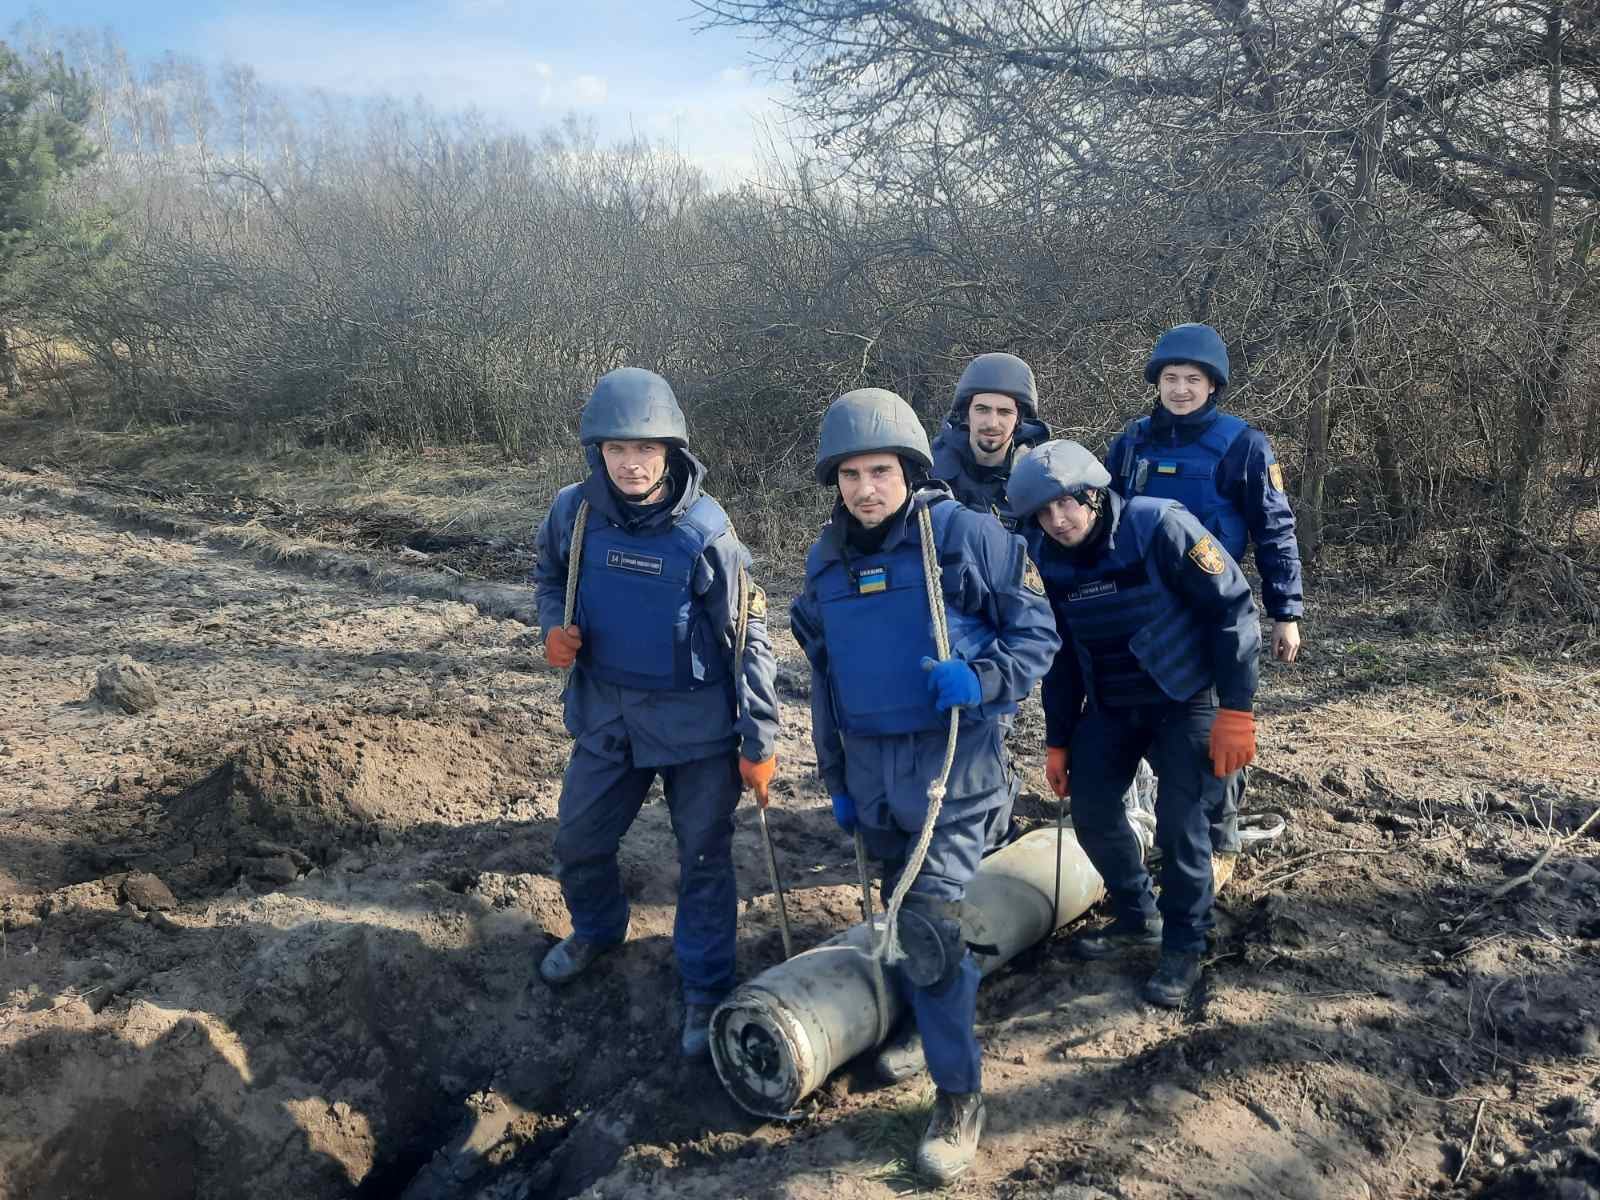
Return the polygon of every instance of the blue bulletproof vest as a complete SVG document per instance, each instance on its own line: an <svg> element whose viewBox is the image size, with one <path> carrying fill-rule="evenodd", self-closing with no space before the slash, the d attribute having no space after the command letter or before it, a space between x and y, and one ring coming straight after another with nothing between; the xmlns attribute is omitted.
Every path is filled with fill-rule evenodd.
<svg viewBox="0 0 1600 1200"><path fill-rule="evenodd" d="M1247 422L1233 414L1219 413L1200 437L1187 444L1157 447L1149 444L1151 420L1148 416L1130 424L1123 462L1116 465L1124 497L1142 496L1179 501L1211 532L1236 561L1242 561L1250 537L1244 514L1217 489L1216 472L1232 444L1249 429Z"/></svg>
<svg viewBox="0 0 1600 1200"><path fill-rule="evenodd" d="M592 510L585 529L578 592L578 622L584 637L582 668L595 678L614 685L649 691L686 690L722 682L728 678L727 655L707 615L692 591L694 567L708 543L728 528L727 517L716 501L704 496L695 501L668 530L648 535L629 533Z"/></svg>
<svg viewBox="0 0 1600 1200"><path fill-rule="evenodd" d="M913 512L907 522L906 534L892 550L828 562L813 579L827 646L828 675L836 718L843 733L859 736L879 736L942 729L948 724L948 714L936 710L921 663L923 657L937 657L923 569L920 537ZM952 653L970 659L981 657L997 635L982 618L963 612L947 601L947 625ZM955 501L930 506L935 545L942 548L952 515L963 510Z"/></svg>
<svg viewBox="0 0 1600 1200"><path fill-rule="evenodd" d="M1060 634L1077 655L1090 703L1111 708L1189 699L1213 682L1212 646L1193 614L1146 559L1150 540L1171 502L1137 499L1124 501L1112 544L1098 561L1088 566L1077 565L1040 530L1032 543Z"/></svg>

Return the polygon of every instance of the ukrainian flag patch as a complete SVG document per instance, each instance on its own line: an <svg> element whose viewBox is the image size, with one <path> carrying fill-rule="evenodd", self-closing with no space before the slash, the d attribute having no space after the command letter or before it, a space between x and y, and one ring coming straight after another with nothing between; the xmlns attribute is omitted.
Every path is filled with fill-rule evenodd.
<svg viewBox="0 0 1600 1200"><path fill-rule="evenodd" d="M1174 461L1160 461L1155 464L1156 473L1162 475L1178 475L1178 464Z"/></svg>
<svg viewBox="0 0 1600 1200"><path fill-rule="evenodd" d="M861 569L856 574L857 595L869 595L884 592L887 588L887 568L882 566Z"/></svg>

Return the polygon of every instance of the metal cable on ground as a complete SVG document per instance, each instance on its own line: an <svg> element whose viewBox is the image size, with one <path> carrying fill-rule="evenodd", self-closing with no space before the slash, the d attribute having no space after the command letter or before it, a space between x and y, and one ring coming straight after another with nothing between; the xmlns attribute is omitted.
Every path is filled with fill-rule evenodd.
<svg viewBox="0 0 1600 1200"><path fill-rule="evenodd" d="M752 589L747 571L742 564L737 569L736 582L738 596L733 659L734 714L736 722L742 714L743 665L748 633L752 595ZM757 796L758 823L779 918L780 933L785 960L794 956L792 933L787 914L786 901L782 885L774 847L766 815L766 804Z"/></svg>
<svg viewBox="0 0 1600 1200"><path fill-rule="evenodd" d="M882 1044L888 1033L888 1005L887 986L882 963L876 950L869 950L864 954L868 960L876 1010L874 1046ZM873 907L871 897L871 885L863 836L858 825L853 836L858 878L862 896L863 919L867 927L869 943L873 933Z"/></svg>
<svg viewBox="0 0 1600 1200"><path fill-rule="evenodd" d="M1064 797L1057 797L1057 812L1056 817L1057 837L1052 916L1052 933L1060 919L1060 897L1063 847L1064 843L1065 809L1066 803Z"/></svg>

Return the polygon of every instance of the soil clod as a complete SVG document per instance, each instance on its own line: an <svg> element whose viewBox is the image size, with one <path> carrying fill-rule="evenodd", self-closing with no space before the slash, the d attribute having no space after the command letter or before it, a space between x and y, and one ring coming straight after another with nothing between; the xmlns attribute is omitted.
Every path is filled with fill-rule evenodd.
<svg viewBox="0 0 1600 1200"><path fill-rule="evenodd" d="M124 654L114 661L98 668L92 696L101 703L129 714L139 714L154 710L160 702L160 694L155 677L149 668Z"/></svg>

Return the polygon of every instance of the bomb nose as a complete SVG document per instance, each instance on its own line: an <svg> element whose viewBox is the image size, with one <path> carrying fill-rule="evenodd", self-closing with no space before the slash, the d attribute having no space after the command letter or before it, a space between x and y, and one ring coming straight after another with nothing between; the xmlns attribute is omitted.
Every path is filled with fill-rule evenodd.
<svg viewBox="0 0 1600 1200"><path fill-rule="evenodd" d="M759 1079L768 1080L775 1079L781 1068L781 1053L770 1032L763 1027L752 1024L746 1026L740 1035L740 1046L746 1063Z"/></svg>

